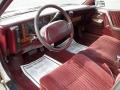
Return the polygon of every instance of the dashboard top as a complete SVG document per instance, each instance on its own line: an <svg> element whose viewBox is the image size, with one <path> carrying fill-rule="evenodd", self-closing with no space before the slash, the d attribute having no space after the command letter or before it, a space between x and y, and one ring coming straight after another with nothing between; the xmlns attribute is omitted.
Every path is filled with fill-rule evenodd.
<svg viewBox="0 0 120 90"><path fill-rule="evenodd" d="M35 12L31 12L23 14L17 15L6 17L0 19L0 25L6 27L8 27L16 24L19 23L26 21L31 20L36 16L37 12L38 11L33 11ZM83 10L95 8L95 6L83 5L68 5L70 6L66 6L62 7L64 10L69 12L70 11ZM46 9L42 12L40 17L43 17L44 16L53 14L57 12L57 10L52 8L47 8L49 9Z"/></svg>

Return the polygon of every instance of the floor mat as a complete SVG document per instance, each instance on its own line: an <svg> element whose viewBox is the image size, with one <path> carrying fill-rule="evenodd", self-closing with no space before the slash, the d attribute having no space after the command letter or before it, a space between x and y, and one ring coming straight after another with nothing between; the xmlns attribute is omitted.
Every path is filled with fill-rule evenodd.
<svg viewBox="0 0 120 90"><path fill-rule="evenodd" d="M75 54L79 53L79 52L84 50L87 49L87 46L77 43L74 39L71 44L66 50L71 53ZM59 45L61 48L67 41L66 39L66 41Z"/></svg>
<svg viewBox="0 0 120 90"><path fill-rule="evenodd" d="M41 78L47 74L55 69L61 65L63 65L61 63L54 59L46 55L44 55L38 59L37 60L25 65L21 65L21 68L23 72L36 86L40 87L40 81L39 83L40 78Z"/></svg>
<svg viewBox="0 0 120 90"><path fill-rule="evenodd" d="M71 44L66 50L72 53L76 54L81 51L86 49L87 47L87 46L77 43L74 39Z"/></svg>

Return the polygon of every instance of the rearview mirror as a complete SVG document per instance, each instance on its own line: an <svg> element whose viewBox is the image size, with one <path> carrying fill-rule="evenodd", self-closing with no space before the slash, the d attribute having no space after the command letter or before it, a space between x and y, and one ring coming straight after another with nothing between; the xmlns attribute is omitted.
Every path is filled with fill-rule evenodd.
<svg viewBox="0 0 120 90"><path fill-rule="evenodd" d="M102 0L95 0L95 6L98 7L105 7L105 2Z"/></svg>

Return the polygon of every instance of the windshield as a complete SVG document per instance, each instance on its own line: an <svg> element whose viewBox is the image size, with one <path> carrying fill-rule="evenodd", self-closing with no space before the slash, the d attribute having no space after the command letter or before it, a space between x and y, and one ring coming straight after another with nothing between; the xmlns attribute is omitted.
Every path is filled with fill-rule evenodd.
<svg viewBox="0 0 120 90"><path fill-rule="evenodd" d="M4 13L5 14L6 12L8 16L8 13L17 11L22 10L30 9L35 7L39 7L45 5L50 4L61 5L59 6L64 5L74 5L79 4L79 5L83 3L84 2L86 1L84 0L23 0L25 1L21 0L13 0L13 1Z"/></svg>

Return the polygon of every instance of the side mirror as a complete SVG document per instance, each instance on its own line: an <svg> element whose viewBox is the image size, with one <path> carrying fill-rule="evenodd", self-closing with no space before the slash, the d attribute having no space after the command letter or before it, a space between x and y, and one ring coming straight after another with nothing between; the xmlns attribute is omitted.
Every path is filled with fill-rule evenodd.
<svg viewBox="0 0 120 90"><path fill-rule="evenodd" d="M95 6L98 7L105 7L105 3L104 0L95 0Z"/></svg>

